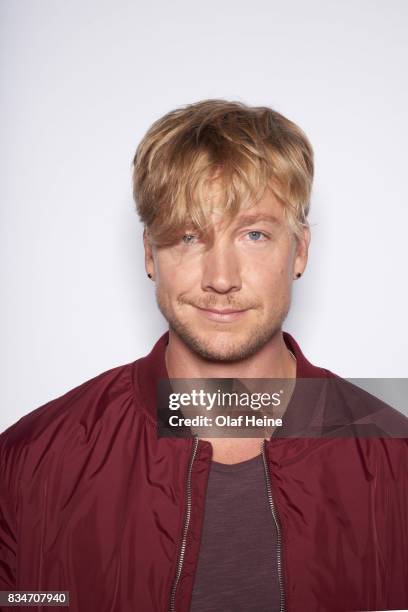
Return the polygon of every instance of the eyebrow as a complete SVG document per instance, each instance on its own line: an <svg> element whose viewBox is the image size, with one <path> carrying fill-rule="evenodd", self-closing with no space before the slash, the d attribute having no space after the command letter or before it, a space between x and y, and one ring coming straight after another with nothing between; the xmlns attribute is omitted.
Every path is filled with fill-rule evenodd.
<svg viewBox="0 0 408 612"><path fill-rule="evenodd" d="M280 225L280 221L273 215L266 213L261 213L257 214L251 214L240 216L237 220L237 224L239 228L245 225L251 225L258 222L262 221L269 222L275 224Z"/></svg>

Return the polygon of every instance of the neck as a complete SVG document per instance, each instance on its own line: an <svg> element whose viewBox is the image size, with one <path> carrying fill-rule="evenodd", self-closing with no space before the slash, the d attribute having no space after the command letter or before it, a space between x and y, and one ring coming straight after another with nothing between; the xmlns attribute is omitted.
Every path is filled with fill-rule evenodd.
<svg viewBox="0 0 408 612"><path fill-rule="evenodd" d="M296 362L286 345L283 337L282 330L278 331L269 342L262 347L257 353L238 362L231 363L227 362L212 362L205 359L193 351L183 342L181 338L170 329L169 334L169 341L166 349L165 360L169 378L296 378Z"/></svg>

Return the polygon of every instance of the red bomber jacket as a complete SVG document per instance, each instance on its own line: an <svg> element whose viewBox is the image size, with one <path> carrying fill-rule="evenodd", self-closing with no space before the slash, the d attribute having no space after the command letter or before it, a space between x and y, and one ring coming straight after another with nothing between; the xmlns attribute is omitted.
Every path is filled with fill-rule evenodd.
<svg viewBox="0 0 408 612"><path fill-rule="evenodd" d="M69 591L71 612L188 612L198 558L212 448L210 443L196 438L158 438L156 430L156 380L167 377L164 355L169 333L164 333L147 356L104 373L24 416L0 435L1 468L0 491L0 590ZM278 532L278 561L282 612L408 609L408 549L407 438L377 437L324 437L272 438L263 445L265 477L273 520ZM311 365L291 336L284 331L284 340L297 358L297 378L327 378L336 376L327 370Z"/></svg>

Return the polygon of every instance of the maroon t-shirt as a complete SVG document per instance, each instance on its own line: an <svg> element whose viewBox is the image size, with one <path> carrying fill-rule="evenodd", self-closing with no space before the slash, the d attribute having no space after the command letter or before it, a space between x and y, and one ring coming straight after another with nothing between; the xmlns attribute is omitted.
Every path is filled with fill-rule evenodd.
<svg viewBox="0 0 408 612"><path fill-rule="evenodd" d="M208 483L203 529L198 563L192 597L191 612L279 612L280 596L277 569L277 534L268 500L262 454L254 458L235 464L230 465L212 462Z"/></svg>

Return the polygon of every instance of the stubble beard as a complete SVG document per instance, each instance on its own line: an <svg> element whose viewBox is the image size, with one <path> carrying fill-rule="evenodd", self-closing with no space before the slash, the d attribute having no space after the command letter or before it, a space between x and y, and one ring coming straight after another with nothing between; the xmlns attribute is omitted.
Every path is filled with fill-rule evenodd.
<svg viewBox="0 0 408 612"><path fill-rule="evenodd" d="M222 343L211 343L211 339L205 339L205 331L199 332L189 323L185 323L171 313L161 299L159 292L156 292L156 298L159 309L167 321L171 330L180 338L189 349L207 361L230 363L241 361L252 356L262 349L282 328L283 323L289 311L290 299L280 305L265 321L256 323L240 340L230 339L234 332L225 332L227 324L219 323L219 334L226 333L229 338ZM241 335L237 323L237 335Z"/></svg>

